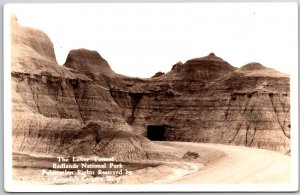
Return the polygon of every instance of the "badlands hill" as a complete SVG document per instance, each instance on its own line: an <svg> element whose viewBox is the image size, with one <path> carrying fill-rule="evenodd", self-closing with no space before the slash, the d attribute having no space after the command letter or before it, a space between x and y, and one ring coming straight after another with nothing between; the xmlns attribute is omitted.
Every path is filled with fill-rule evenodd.
<svg viewBox="0 0 300 195"><path fill-rule="evenodd" d="M108 62L97 52L84 49L71 50L63 67L57 64L52 43L46 34L38 30L20 26L14 16L11 23L12 53L12 69L13 151L19 153L36 153L53 155L66 154L113 156L121 160L149 159L164 156L158 153L159 148L149 140L204 142L239 145L285 152L290 150L290 95L289 76L256 63L250 63L239 69L234 67L224 60L212 53L205 57L192 59L184 63L176 63L167 74L159 73L151 78L145 79L128 77L115 73L110 67Z"/></svg>
<svg viewBox="0 0 300 195"><path fill-rule="evenodd" d="M70 155L86 155L113 156L117 159L124 160L145 159L150 154L155 153L156 149L148 139L142 136L133 134L134 130L125 120L118 106L113 99L108 88L103 87L83 73L73 69L58 65L55 58L53 46L50 40L46 34L37 30L20 26L17 22L14 16L11 23L12 49L12 54L11 58L12 62L12 107L13 117L12 121L13 127L13 152L20 153L24 153L50 155L57 155L61 154ZM97 59L102 60L99 54L96 54ZM73 60L69 55L68 62ZM95 52L88 51L92 56ZM112 131L112 133L104 133Z"/></svg>

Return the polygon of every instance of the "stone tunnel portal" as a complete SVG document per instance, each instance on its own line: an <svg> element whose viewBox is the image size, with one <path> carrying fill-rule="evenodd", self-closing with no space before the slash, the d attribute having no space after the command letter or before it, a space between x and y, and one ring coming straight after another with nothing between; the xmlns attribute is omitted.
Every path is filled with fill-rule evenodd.
<svg viewBox="0 0 300 195"><path fill-rule="evenodd" d="M153 141L165 141L166 139L165 134L166 130L166 126L164 125L148 125L147 128L147 138Z"/></svg>

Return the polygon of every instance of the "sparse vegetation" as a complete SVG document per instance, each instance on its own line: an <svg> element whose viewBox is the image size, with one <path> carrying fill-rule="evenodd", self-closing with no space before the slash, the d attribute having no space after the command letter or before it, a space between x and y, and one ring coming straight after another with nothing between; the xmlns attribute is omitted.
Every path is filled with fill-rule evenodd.
<svg viewBox="0 0 300 195"><path fill-rule="evenodd" d="M187 152L186 152L182 158L183 159L191 160L196 159L200 156L198 153L189 151Z"/></svg>

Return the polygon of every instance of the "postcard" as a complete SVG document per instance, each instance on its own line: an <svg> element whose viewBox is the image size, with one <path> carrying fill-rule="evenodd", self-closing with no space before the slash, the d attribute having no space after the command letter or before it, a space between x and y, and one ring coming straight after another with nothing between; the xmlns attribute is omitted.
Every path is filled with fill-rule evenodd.
<svg viewBox="0 0 300 195"><path fill-rule="evenodd" d="M86 4L7 4L4 8L4 58L5 160L5 190L11 192L155 192L260 191L298 191L298 185L298 15L297 2L265 2L209 3L108 3Z"/></svg>

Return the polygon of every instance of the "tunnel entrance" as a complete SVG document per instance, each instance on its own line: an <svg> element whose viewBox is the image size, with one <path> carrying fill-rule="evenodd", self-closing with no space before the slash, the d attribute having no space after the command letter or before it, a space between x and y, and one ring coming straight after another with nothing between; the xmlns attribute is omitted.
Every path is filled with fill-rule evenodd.
<svg viewBox="0 0 300 195"><path fill-rule="evenodd" d="M147 128L147 138L153 141L164 141L167 139L165 138L166 126L164 125L148 125Z"/></svg>

